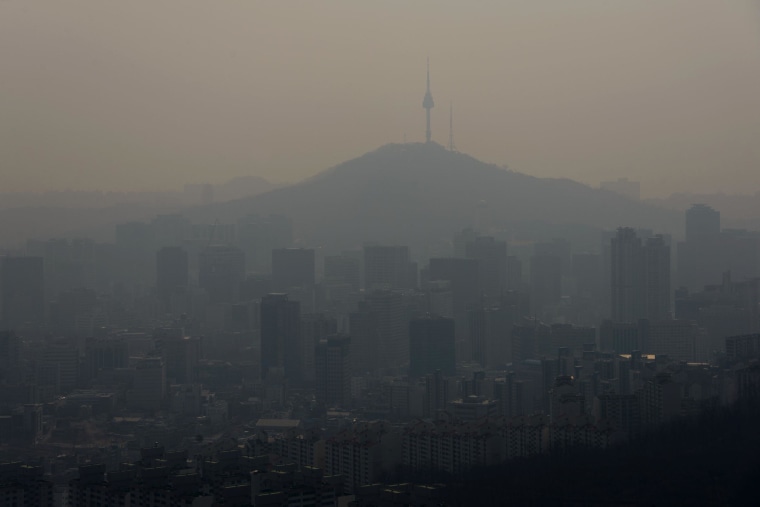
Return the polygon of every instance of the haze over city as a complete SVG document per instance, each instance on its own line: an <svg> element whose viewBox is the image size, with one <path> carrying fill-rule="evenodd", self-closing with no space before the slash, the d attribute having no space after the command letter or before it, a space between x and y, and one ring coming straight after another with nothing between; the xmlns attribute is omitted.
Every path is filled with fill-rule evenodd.
<svg viewBox="0 0 760 507"><path fill-rule="evenodd" d="M570 178L590 185L624 176L641 182L643 196L665 196L673 192L755 193L760 186L760 121L760 8L757 1L672 0L655 2L585 0L533 2L306 2L106 2L0 1L0 61L4 62L0 94L3 191L179 189L184 183L220 183L237 176L254 174L276 182L297 181L389 142L425 140L420 105L426 58L430 56L432 88L437 103L432 112L433 141L448 144L449 101L454 101L456 147L477 158L535 176Z"/></svg>
<svg viewBox="0 0 760 507"><path fill-rule="evenodd" d="M687 0L436 2L367 1L277 2L175 0L141 1L0 1L0 507L142 506L147 507L456 507L518 505L755 505L760 474L760 145L760 2Z"/></svg>

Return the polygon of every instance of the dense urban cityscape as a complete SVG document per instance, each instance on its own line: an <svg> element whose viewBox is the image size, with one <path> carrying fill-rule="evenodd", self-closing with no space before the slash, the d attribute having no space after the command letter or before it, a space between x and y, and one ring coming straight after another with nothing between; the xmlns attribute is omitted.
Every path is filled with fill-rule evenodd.
<svg viewBox="0 0 760 507"><path fill-rule="evenodd" d="M757 134L757 27L746 21L759 5L698 0L658 2L519 2L465 7L466 2L303 2L151 2L65 2L0 2L0 13L0 292L0 507L347 507L755 505L760 474L760 223Z"/></svg>
<svg viewBox="0 0 760 507"><path fill-rule="evenodd" d="M4 500L24 505L333 505L447 505L447 485L473 471L519 459L614 448L642 440L657 429L751 397L760 384L759 232L722 228L720 211L697 203L684 212L684 230L662 231L624 226L599 232L597 249L579 250L569 238L512 242L489 223L452 231L447 250L425 259L407 245L371 244L341 252L298 244L296 223L287 215L246 215L233 222L194 222L179 212L115 226L113 244L82 238L29 239L20 251L9 251L0 258L0 288L3 328L0 338L0 452ZM455 157L462 156L433 143L387 146L369 157ZM637 187L629 180L593 192L605 194ZM198 193L199 204L213 205L210 190Z"/></svg>

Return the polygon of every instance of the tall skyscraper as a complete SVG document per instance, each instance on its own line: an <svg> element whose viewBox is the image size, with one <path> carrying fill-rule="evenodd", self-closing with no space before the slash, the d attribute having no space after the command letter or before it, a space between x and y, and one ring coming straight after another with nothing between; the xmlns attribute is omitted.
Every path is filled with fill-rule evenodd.
<svg viewBox="0 0 760 507"><path fill-rule="evenodd" d="M103 371L112 371L118 368L127 368L129 360L128 343L121 337L100 338L90 337L86 340L84 361L80 370L80 377L84 377L87 381L94 379Z"/></svg>
<svg viewBox="0 0 760 507"><path fill-rule="evenodd" d="M490 307L469 311L469 331L470 335L472 359L480 363L483 368L497 368L502 367L511 360L511 354L510 339L512 327L515 321L515 313L509 307Z"/></svg>
<svg viewBox="0 0 760 507"><path fill-rule="evenodd" d="M492 300L496 300L506 288L507 272L507 246L505 241L500 241L488 236L479 236L465 244L466 258L475 259L479 262L479 281L481 289L486 297Z"/></svg>
<svg viewBox="0 0 760 507"><path fill-rule="evenodd" d="M472 259L448 258L430 258L429 280L450 280L453 299L453 310L455 314L463 314L468 310L481 307L481 293L479 281L479 261Z"/></svg>
<svg viewBox="0 0 760 507"><path fill-rule="evenodd" d="M134 379L131 390L127 392L127 407L132 410L153 411L159 410L163 402L166 395L166 369L162 359L155 357L147 357L139 360L135 367Z"/></svg>
<svg viewBox="0 0 760 507"><path fill-rule="evenodd" d="M364 247L364 260L365 288L369 290L376 289L409 288L413 288L416 284L416 265L410 261L409 248L405 246L391 246L369 245Z"/></svg>
<svg viewBox="0 0 760 507"><path fill-rule="evenodd" d="M644 245L644 266L645 270L644 277L644 317L653 321L667 320L672 318L671 307L671 266L670 247L663 236L659 235L647 239Z"/></svg>
<svg viewBox="0 0 760 507"><path fill-rule="evenodd" d="M351 375L349 349L351 340L347 335L334 335L317 342L315 354L316 378L316 393L317 401L328 406L343 407L348 407L350 403L351 391Z"/></svg>
<svg viewBox="0 0 760 507"><path fill-rule="evenodd" d="M611 312L612 320L616 322L634 322L643 317L644 313L643 304L643 288L642 279L644 272L644 267L641 241L632 228L619 228L616 236L611 239Z"/></svg>
<svg viewBox="0 0 760 507"><path fill-rule="evenodd" d="M297 287L302 288L313 287L315 283L315 250L303 248L279 248L272 250L272 284L275 291L287 291L292 288Z"/></svg>
<svg viewBox="0 0 760 507"><path fill-rule="evenodd" d="M189 272L188 254L183 248L175 246L171 246L163 248L156 253L156 289L159 297L166 302L170 299L172 295L183 293L188 288Z"/></svg>
<svg viewBox="0 0 760 507"><path fill-rule="evenodd" d="M22 343L21 338L12 331L4 330L0 329L0 383L12 383L17 381L17 374L20 373L21 366L21 351Z"/></svg>
<svg viewBox="0 0 760 507"><path fill-rule="evenodd" d="M418 378L435 373L438 369L445 375L451 376L455 375L455 325L453 319L429 315L411 320L409 324L410 352L410 376Z"/></svg>
<svg viewBox="0 0 760 507"><path fill-rule="evenodd" d="M302 379L307 384L315 382L315 349L321 340L325 340L330 336L337 334L337 320L320 313L318 314L306 314L302 315L300 321L301 361Z"/></svg>
<svg viewBox="0 0 760 507"><path fill-rule="evenodd" d="M381 345L377 339L376 322L376 316L372 311L371 306L365 301L360 301L357 306L356 310L350 313L349 318L349 328L353 343L351 351L351 361L354 371L363 375L370 372L374 372L379 367L378 352Z"/></svg>
<svg viewBox="0 0 760 507"><path fill-rule="evenodd" d="M679 242L677 247L678 285L694 290L701 290L706 284L715 284L720 282L722 273L733 268L734 274L738 274L735 269L736 265L728 259L734 255L736 245L732 245L727 236L721 233L720 212L704 204L695 204L685 212L685 241Z"/></svg>
<svg viewBox="0 0 760 507"><path fill-rule="evenodd" d="M379 369L396 369L405 365L408 361L409 348L407 331L405 325L401 293L385 290L377 290L368 294L364 301L359 303L357 310L350 314L350 333L352 340L352 353L354 369L362 373L375 371Z"/></svg>
<svg viewBox="0 0 760 507"><path fill-rule="evenodd" d="M402 303L402 296L398 292L383 290L377 290L365 297L372 310L375 329L375 338L378 342L378 351L379 367L383 369L395 369L407 364L409 359L408 336Z"/></svg>
<svg viewBox="0 0 760 507"><path fill-rule="evenodd" d="M699 240L720 233L721 223L720 212L705 204L695 204L685 212L685 233L686 241L691 242Z"/></svg>
<svg viewBox="0 0 760 507"><path fill-rule="evenodd" d="M559 303L562 295L562 263L560 257L553 255L536 254L530 257L531 307L534 314L538 315L542 315L546 308Z"/></svg>
<svg viewBox="0 0 760 507"><path fill-rule="evenodd" d="M240 283L244 280L245 270L245 256L242 250L234 246L218 245L207 246L200 254L198 279L200 287L206 290L212 303L225 303L237 301L239 295Z"/></svg>
<svg viewBox="0 0 760 507"><path fill-rule="evenodd" d="M347 253L342 255L328 256L324 257L324 274L325 280L329 283L343 283L347 284L354 290L359 290L361 277L361 253L357 252L358 255L352 255Z"/></svg>
<svg viewBox="0 0 760 507"><path fill-rule="evenodd" d="M657 355L665 355L674 360L692 362L697 360L697 352L699 339L704 330L699 329L696 322L681 320L653 322L648 328L647 345L645 352Z"/></svg>
<svg viewBox="0 0 760 507"><path fill-rule="evenodd" d="M198 363L201 355L200 342L199 338L185 336L180 330L179 334L159 337L157 340L165 366L166 376L172 383L179 384L188 384L196 382L198 377Z"/></svg>
<svg viewBox="0 0 760 507"><path fill-rule="evenodd" d="M287 294L277 294L273 293L262 298L260 306L261 365L261 374L264 379L270 378L274 374L279 371L288 379L296 383L300 381L300 304L295 301L290 301Z"/></svg>
<svg viewBox="0 0 760 507"><path fill-rule="evenodd" d="M0 257L0 308L2 312L0 319L8 329L23 324L32 324L39 325L44 323L45 316L43 259L39 257Z"/></svg>
<svg viewBox="0 0 760 507"><path fill-rule="evenodd" d="M670 249L662 236L651 237L643 244L632 228L619 228L616 235L611 241L611 314L613 322L635 322L639 319L662 320L670 318Z"/></svg>

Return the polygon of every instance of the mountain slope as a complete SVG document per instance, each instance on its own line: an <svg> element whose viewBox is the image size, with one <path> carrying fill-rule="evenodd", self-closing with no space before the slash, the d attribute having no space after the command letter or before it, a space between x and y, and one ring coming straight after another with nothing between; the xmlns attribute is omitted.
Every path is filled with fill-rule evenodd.
<svg viewBox="0 0 760 507"><path fill-rule="evenodd" d="M513 231L517 224L543 224L600 229L626 225L651 228L658 231L675 230L680 224L680 215L633 201L565 179L542 179L506 170L494 165L483 163L467 155L448 151L438 144L391 144L339 165L301 183L248 198L196 208L188 213L195 219L233 221L249 213L282 213L293 217L298 239L305 244L326 246L330 250L353 247L369 241L418 245L450 239L453 233L464 227L474 225L483 230Z"/></svg>

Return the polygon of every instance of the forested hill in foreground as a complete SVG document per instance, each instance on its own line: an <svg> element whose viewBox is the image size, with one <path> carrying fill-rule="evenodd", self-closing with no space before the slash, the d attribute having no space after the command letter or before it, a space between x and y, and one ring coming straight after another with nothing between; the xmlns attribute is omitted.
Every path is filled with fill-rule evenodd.
<svg viewBox="0 0 760 507"><path fill-rule="evenodd" d="M680 420L657 429L640 440L623 446L602 451L572 453L566 456L548 456L512 461L502 466L476 470L467 480L451 484L448 494L454 505L587 506L637 506L758 505L757 485L760 477L760 399L742 401L733 407L711 409L692 419Z"/></svg>

